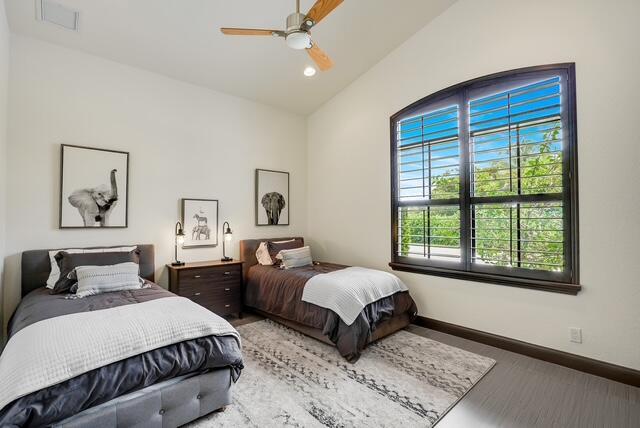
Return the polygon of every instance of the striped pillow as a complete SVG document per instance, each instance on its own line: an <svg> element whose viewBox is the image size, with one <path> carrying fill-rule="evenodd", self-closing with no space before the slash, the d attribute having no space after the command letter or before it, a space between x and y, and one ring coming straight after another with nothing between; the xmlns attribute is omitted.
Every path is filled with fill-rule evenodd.
<svg viewBox="0 0 640 428"><path fill-rule="evenodd" d="M109 292L126 290L139 289L143 286L139 277L139 265L132 262L128 262L113 265L101 266L80 266L75 269L78 282L76 296L81 297Z"/></svg>
<svg viewBox="0 0 640 428"><path fill-rule="evenodd" d="M282 265L285 269L296 268L294 267L312 266L313 264L309 245L304 247L287 250L282 250L279 254L282 258Z"/></svg>

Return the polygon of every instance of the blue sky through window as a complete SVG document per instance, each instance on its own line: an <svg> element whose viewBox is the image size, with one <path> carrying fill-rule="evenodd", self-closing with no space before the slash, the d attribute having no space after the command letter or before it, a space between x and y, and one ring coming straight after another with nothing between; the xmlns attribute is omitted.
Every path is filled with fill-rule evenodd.
<svg viewBox="0 0 640 428"><path fill-rule="evenodd" d="M561 110L561 77L554 77L533 83L472 100L467 105L469 116L469 131L472 138L472 154L475 167L482 167L498 160L509 158L509 150L516 143L515 137L529 144L541 144L549 131L558 126L556 122L544 122L559 117ZM397 145L400 149L398 153L400 199L429 198L431 194L430 182L434 177L459 174L460 148L458 139L459 127L458 105L453 105L417 116L401 120L398 125ZM547 142L549 151L558 152L562 150L562 137L555 141ZM509 127L527 123L516 137L513 132L509 133Z"/></svg>

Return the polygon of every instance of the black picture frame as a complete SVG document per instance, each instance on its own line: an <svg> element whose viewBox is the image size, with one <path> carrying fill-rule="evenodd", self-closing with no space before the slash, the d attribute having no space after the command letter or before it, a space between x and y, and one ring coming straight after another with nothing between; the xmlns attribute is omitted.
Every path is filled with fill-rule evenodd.
<svg viewBox="0 0 640 428"><path fill-rule="evenodd" d="M129 152L84 146L65 144L61 144L60 153L60 176L59 199L59 229L119 229L128 227L129 184ZM125 159L120 161L125 163L125 197L118 196L119 206L124 199L124 223L113 225L107 224L101 226L96 217L96 224L92 225L88 225L81 213L81 208L76 208L81 218L85 225L74 225L71 219L72 215L68 206L71 205L70 198L69 189L65 190L65 172L65 167L70 168L69 163L65 164L65 152L69 149L74 149L85 150L89 153L98 152L102 152L122 155ZM98 185L98 183L88 183L85 185ZM74 184L71 188L76 188Z"/></svg>
<svg viewBox="0 0 640 428"><path fill-rule="evenodd" d="M255 169L255 222L256 226L290 226L290 216L291 212L290 207L290 176L289 172L265 169ZM278 217L277 223L272 223L267 214L265 212L266 221L261 220L261 210L264 210L261 200L264 195L260 194L264 192L261 189L261 183L260 179L261 173L274 174L281 174L286 177L286 195L283 195L285 204L281 210L286 210L286 222L280 222ZM284 191L284 189L274 189L276 190L280 190ZM282 214L279 212L278 216Z"/></svg>
<svg viewBox="0 0 640 428"><path fill-rule="evenodd" d="M219 201L215 199L187 198L181 198L181 222L185 235L185 239L182 248L184 249L217 247L219 243L218 240L219 214ZM199 202L214 205L215 207L215 221L213 226L213 230L209 230L213 235L213 241L215 242L200 244L193 244L194 241L201 240L192 238L196 232L195 226L194 226L186 222L192 220L187 218L186 209L187 202ZM199 233L198 237L202 234L203 233ZM207 218L207 220L207 226L209 223Z"/></svg>

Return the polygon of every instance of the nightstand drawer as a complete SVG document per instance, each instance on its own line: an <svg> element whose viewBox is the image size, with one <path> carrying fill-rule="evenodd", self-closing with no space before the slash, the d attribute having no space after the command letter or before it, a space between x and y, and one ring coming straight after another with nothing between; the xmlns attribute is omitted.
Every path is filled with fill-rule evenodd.
<svg viewBox="0 0 640 428"><path fill-rule="evenodd" d="M201 294L190 296L186 295L184 296L221 316L242 311L241 310L241 305L238 297L231 295L226 296L224 295L215 295Z"/></svg>
<svg viewBox="0 0 640 428"><path fill-rule="evenodd" d="M209 284L205 283L201 284L180 284L180 295L190 298L200 296L209 296L217 298L227 297L228 296L236 299L240 299L241 293L241 284L237 281L229 282L220 282L213 284Z"/></svg>
<svg viewBox="0 0 640 428"><path fill-rule="evenodd" d="M214 302L212 306L209 307L209 309L218 315L225 316L231 314L238 313L242 310L240 302L236 300L231 300L229 301L218 301Z"/></svg>
<svg viewBox="0 0 640 428"><path fill-rule="evenodd" d="M215 282L240 281L242 275L241 268L238 264L233 266L218 267L212 268L210 267L206 268L192 269L179 272L180 285L184 285L188 284L191 285Z"/></svg>

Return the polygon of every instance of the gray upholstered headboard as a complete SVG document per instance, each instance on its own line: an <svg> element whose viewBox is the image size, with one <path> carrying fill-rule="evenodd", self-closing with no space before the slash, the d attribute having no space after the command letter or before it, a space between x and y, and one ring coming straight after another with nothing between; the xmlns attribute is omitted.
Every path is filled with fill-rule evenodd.
<svg viewBox="0 0 640 428"><path fill-rule="evenodd" d="M50 268L49 250L30 250L22 253L21 295L24 296L30 292L45 285L50 273L51 267ZM150 281L154 281L155 266L154 257L154 245L137 245L140 252L140 275L144 278ZM87 247L87 249L98 248L112 248L110 247ZM111 246L115 248L121 246Z"/></svg>
<svg viewBox="0 0 640 428"><path fill-rule="evenodd" d="M243 268L243 276L246 284L246 274L249 268L254 265L258 264L255 254L261 242L270 241L282 241L294 239L300 240L304 246L304 237L289 237L287 238L272 238L252 239L242 240L239 242L240 250L240 257L241 261L244 261Z"/></svg>

